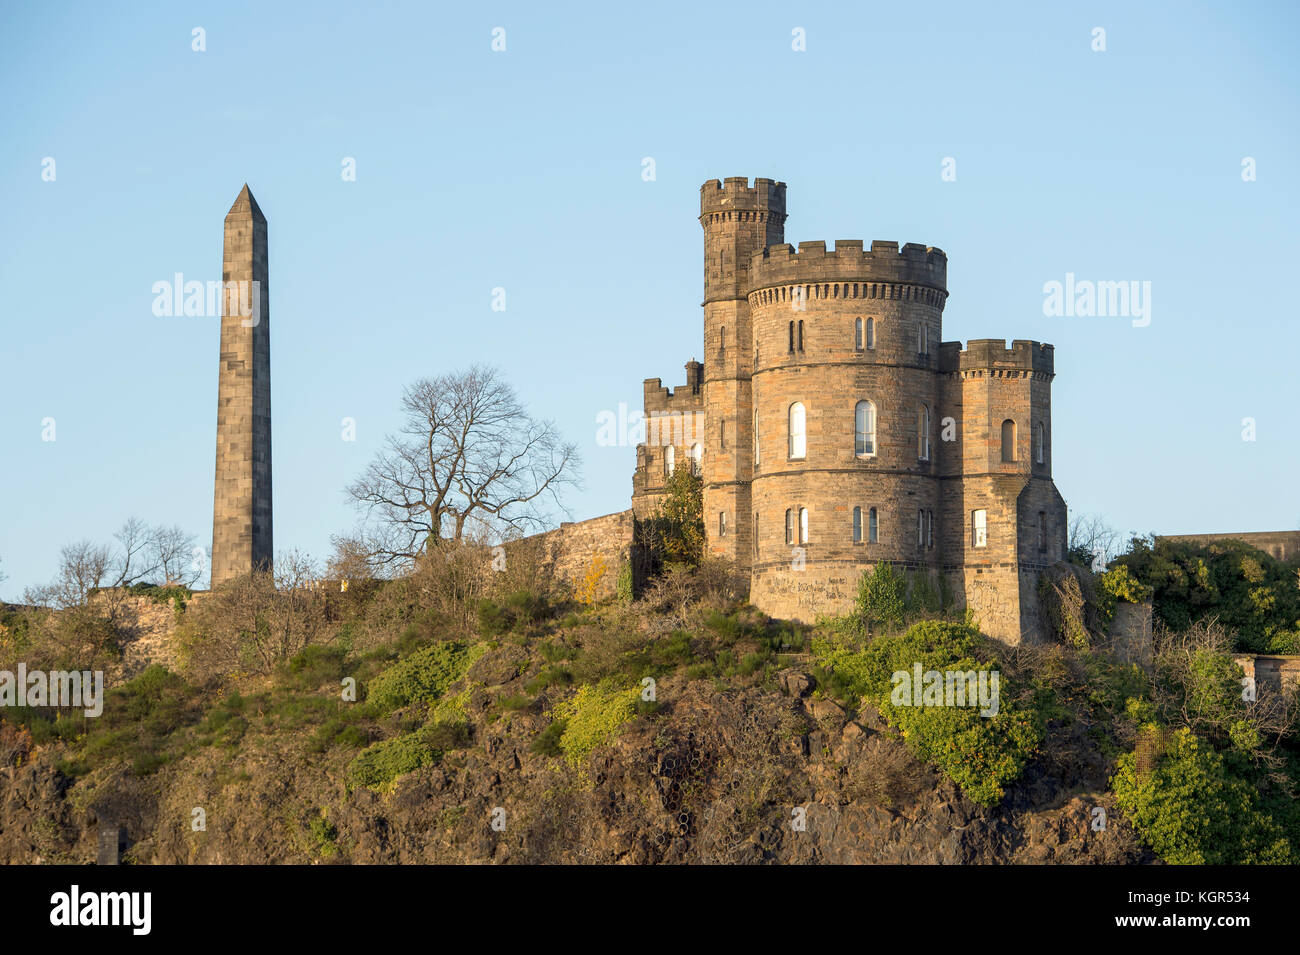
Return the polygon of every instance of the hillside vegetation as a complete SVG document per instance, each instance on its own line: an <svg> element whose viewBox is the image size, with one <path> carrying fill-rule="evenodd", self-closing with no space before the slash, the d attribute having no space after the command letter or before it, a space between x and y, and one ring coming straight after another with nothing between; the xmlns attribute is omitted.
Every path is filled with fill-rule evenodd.
<svg viewBox="0 0 1300 955"><path fill-rule="evenodd" d="M883 565L862 578L856 612L807 627L767 618L749 606L729 566L716 561L668 561L643 595L596 604L556 589L522 549L499 574L476 548L460 545L433 552L409 576L326 590L249 576L202 598L173 601L181 657L173 671L154 665L111 689L100 719L39 708L5 709L0 731L0 858L7 862L93 861L98 825L125 825L131 862L1056 862L1291 863L1300 851L1294 697L1245 700L1231 650L1244 639L1203 613L1162 629L1150 664L1123 660L1105 633L1114 602L1150 575L1138 554L1101 576L1070 570L1081 602L1055 604L1056 638L1044 647L1007 648L981 636L977 621L954 612L937 582ZM0 623L0 665L95 665L119 654L113 621L91 603L60 612L8 609ZM896 673L922 670L998 673L997 713L957 706L912 706L896 694ZM1177 600L1167 586L1161 613L1172 621Z"/></svg>

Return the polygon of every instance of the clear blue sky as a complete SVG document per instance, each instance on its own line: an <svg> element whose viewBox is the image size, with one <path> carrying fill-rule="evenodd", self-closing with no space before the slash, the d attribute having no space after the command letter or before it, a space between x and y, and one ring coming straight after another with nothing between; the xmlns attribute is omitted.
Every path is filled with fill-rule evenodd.
<svg viewBox="0 0 1300 955"><path fill-rule="evenodd" d="M153 282L219 278L223 216L246 180L268 218L270 234L276 545L327 557L329 535L355 523L342 491L396 423L399 389L412 379L484 361L500 367L535 413L553 419L584 451L586 491L569 497L575 519L628 507L634 449L596 447L596 414L639 402L644 377L680 384L686 360L701 356L701 246L697 187L708 178L763 175L788 182L787 240L885 239L940 246L950 257L944 339L1030 338L1056 345L1054 478L1073 510L1103 512L1119 529L1166 532L1284 529L1300 523L1296 263L1300 260L1297 17L1294 3L598 4L259 4L6 3L0 17L0 282L4 309L0 425L0 594L10 599L54 574L59 546L82 536L105 541L127 516L177 524L211 540L218 328L215 319L154 317ZM1081 279L1151 281L1152 322L1043 316L1043 285L1070 272ZM357 419L357 441L340 440L342 417ZM1242 182L1242 157L1257 160L1257 182ZM491 30L506 28L506 52L491 52ZM490 310L495 286L507 289L507 311ZM342 158L356 158L357 181L341 180ZM957 181L941 181L943 157L956 159ZM642 157L654 157L658 179L642 181ZM192 28L206 30L206 52L192 51ZM55 158L56 181L41 181L43 158ZM1106 29L1106 52L1090 49L1096 26ZM56 441L41 441L44 418L56 419ZM1242 441L1244 417L1256 419L1257 440ZM792 51L793 29L806 30L807 51Z"/></svg>

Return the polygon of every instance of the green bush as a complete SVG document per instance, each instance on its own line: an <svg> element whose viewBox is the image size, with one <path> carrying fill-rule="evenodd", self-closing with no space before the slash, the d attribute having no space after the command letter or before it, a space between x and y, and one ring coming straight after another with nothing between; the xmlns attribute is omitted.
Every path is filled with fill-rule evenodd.
<svg viewBox="0 0 1300 955"><path fill-rule="evenodd" d="M560 756L563 752L561 742L566 726L566 721L562 719L556 719L545 728L537 737L530 746L530 750L535 753L546 756Z"/></svg>
<svg viewBox="0 0 1300 955"><path fill-rule="evenodd" d="M384 788L397 778L434 762L436 758L435 752L425 741L419 731L373 744L356 756L349 765L347 773L349 788L364 787L374 789Z"/></svg>
<svg viewBox="0 0 1300 955"><path fill-rule="evenodd" d="M640 688L622 689L586 685L579 688L574 697L555 706L555 715L566 722L558 744L568 761L575 765L580 765L595 748L610 743L622 725L635 717Z"/></svg>
<svg viewBox="0 0 1300 955"><path fill-rule="evenodd" d="M886 626L903 624L907 606L907 584L905 576L897 571L890 562L880 562L861 574L855 606L855 613L864 625L874 628L878 624Z"/></svg>
<svg viewBox="0 0 1300 955"><path fill-rule="evenodd" d="M437 699L454 683L462 677L470 665L488 649L485 644L470 645L450 641L435 644L418 651L376 676L369 684L368 701L380 709L387 711L416 702L429 702Z"/></svg>
<svg viewBox="0 0 1300 955"><path fill-rule="evenodd" d="M1001 802L1007 785L1020 777L1046 735L1043 716L1037 709L1021 710L1009 703L1008 685L1001 678L1001 669L978 632L967 625L929 621L915 624L902 635L878 638L862 651L830 641L816 639L812 646L821 666L818 678L830 693L852 700L865 699L895 728L918 758L940 767L973 801L989 807ZM914 705L895 690L894 673L914 674L917 663L926 671L985 671L1000 674L997 715L982 716L978 706Z"/></svg>
<svg viewBox="0 0 1300 955"><path fill-rule="evenodd" d="M1154 767L1141 766L1138 750L1121 757L1112 784L1116 801L1145 843L1170 864L1292 864L1298 859L1283 827L1261 805L1254 784L1229 772L1225 758L1184 728L1171 734L1162 754L1157 755ZM1161 731L1150 723L1143 732L1154 735Z"/></svg>

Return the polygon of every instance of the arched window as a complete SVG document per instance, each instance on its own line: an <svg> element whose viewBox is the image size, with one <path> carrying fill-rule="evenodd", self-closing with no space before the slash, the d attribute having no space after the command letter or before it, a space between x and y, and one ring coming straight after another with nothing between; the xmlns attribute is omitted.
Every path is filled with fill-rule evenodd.
<svg viewBox="0 0 1300 955"><path fill-rule="evenodd" d="M804 350L803 340L804 322L803 320L799 320L797 326L797 350L801 352Z"/></svg>
<svg viewBox="0 0 1300 955"><path fill-rule="evenodd" d="M1038 422L1036 429L1036 460L1039 465L1043 464L1045 459L1045 430L1043 422Z"/></svg>
<svg viewBox="0 0 1300 955"><path fill-rule="evenodd" d="M875 455L875 444L876 416L874 404L870 401L864 400L857 403L855 409L855 454L860 457Z"/></svg>
<svg viewBox="0 0 1300 955"><path fill-rule="evenodd" d="M852 514L852 539L853 543L862 543L862 510L860 506L854 506Z"/></svg>
<svg viewBox="0 0 1300 955"><path fill-rule="evenodd" d="M1001 426L1001 460L1005 463L1012 463L1016 461L1016 423L1011 419L1005 419Z"/></svg>
<svg viewBox="0 0 1300 955"><path fill-rule="evenodd" d="M865 331L866 345L866 349L874 349L875 345L875 323L874 318L867 318Z"/></svg>
<svg viewBox="0 0 1300 955"><path fill-rule="evenodd" d="M788 351L792 354L795 350L795 323L792 319L789 323L789 338Z"/></svg>
<svg viewBox="0 0 1300 955"><path fill-rule="evenodd" d="M854 334L855 350L860 351L864 350L865 347L864 321L861 317L855 319Z"/></svg>
<svg viewBox="0 0 1300 955"><path fill-rule="evenodd" d="M719 448L725 450L727 447L727 420L724 418L719 421Z"/></svg>
<svg viewBox="0 0 1300 955"><path fill-rule="evenodd" d="M673 474L675 469L675 447L669 444L665 449L664 466L665 476L670 478Z"/></svg>
<svg viewBox="0 0 1300 955"><path fill-rule="evenodd" d="M809 522L807 508L801 507L799 510L799 540L800 544L804 544L808 543L809 532L808 529Z"/></svg>
<svg viewBox="0 0 1300 955"><path fill-rule="evenodd" d="M720 326L719 343L719 356L721 357L725 355L726 347L726 325Z"/></svg>
<svg viewBox="0 0 1300 955"><path fill-rule="evenodd" d="M720 511L718 515L718 533L720 537L726 536L727 530L726 511Z"/></svg>
<svg viewBox="0 0 1300 955"><path fill-rule="evenodd" d="M806 417L804 405L800 402L795 402L790 406L788 427L789 435L789 445L788 456L792 459L803 459L806 455Z"/></svg>
<svg viewBox="0 0 1300 955"><path fill-rule="evenodd" d="M877 509L873 507L869 510L868 521L868 543L874 543L878 542L878 522Z"/></svg>
<svg viewBox="0 0 1300 955"><path fill-rule="evenodd" d="M922 404L918 411L918 458L922 461L930 461L930 412L928 406Z"/></svg>
<svg viewBox="0 0 1300 955"><path fill-rule="evenodd" d="M693 444L690 450L690 454L692 473L699 475L702 473L702 445L698 442Z"/></svg>
<svg viewBox="0 0 1300 955"><path fill-rule="evenodd" d="M794 513L793 509L787 509L785 513L785 541L787 545L794 543Z"/></svg>

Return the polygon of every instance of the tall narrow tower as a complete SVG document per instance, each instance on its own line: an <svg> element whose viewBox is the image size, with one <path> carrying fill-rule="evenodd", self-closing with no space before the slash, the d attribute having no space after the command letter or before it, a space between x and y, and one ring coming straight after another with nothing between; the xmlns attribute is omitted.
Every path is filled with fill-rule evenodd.
<svg viewBox="0 0 1300 955"><path fill-rule="evenodd" d="M709 552L735 560L742 572L749 571L754 540L750 487L753 467L753 409L750 383L754 365L754 348L748 299L750 259L767 246L783 243L786 214L786 184L758 177L750 187L747 177L730 177L721 182L712 179L701 187L700 220L704 233L705 270L704 295L704 395L706 430L703 469L703 510Z"/></svg>
<svg viewBox="0 0 1300 955"><path fill-rule="evenodd" d="M213 587L258 568L270 568L273 557L268 255L266 220L246 183L224 219L223 288L220 342L216 460L211 582Z"/></svg>

